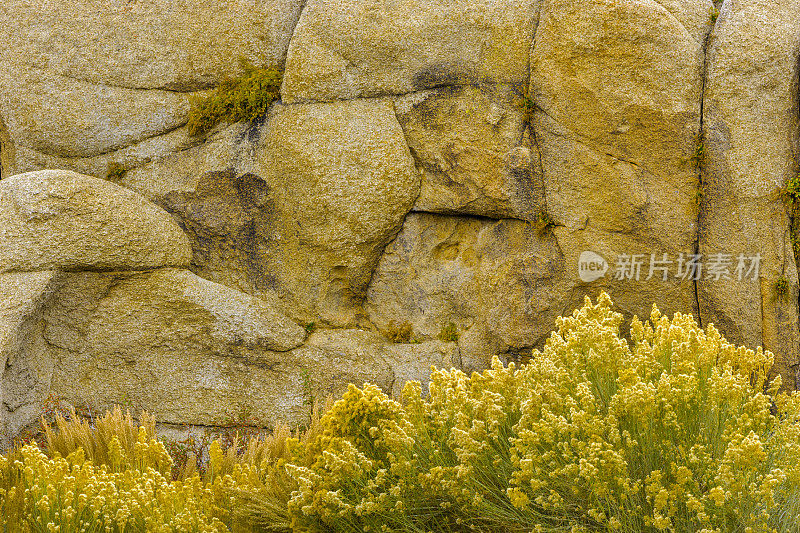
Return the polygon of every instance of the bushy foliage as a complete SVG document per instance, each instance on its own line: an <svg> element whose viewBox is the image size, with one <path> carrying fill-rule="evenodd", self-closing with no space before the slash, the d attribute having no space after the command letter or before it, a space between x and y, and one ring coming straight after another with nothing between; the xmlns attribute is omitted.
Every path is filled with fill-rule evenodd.
<svg viewBox="0 0 800 533"><path fill-rule="evenodd" d="M413 327L409 322L405 322L399 325L392 321L388 325L384 333L384 334L391 342L395 343L406 344L414 341Z"/></svg>
<svg viewBox="0 0 800 533"><path fill-rule="evenodd" d="M128 167L122 164L115 162L109 162L107 169L106 179L115 183L121 181L129 169Z"/></svg>
<svg viewBox="0 0 800 533"><path fill-rule="evenodd" d="M800 496L800 402L797 397L778 393L780 380L766 382L773 355L730 345L712 326L702 331L690 316L676 315L671 321L654 309L649 322L633 321L630 344L618 334L622 315L612 312L610 299L604 294L595 306L589 302L572 316L561 319L542 352L534 352L530 364L518 369L495 361L492 369L469 377L456 370L434 372L428 398L423 398L418 383L406 386L403 404L391 400L374 387L351 388L322 420L323 433L304 451L315 459L286 466L300 486L287 505L297 531L575 531L685 532L794 531Z"/></svg>
<svg viewBox="0 0 800 533"><path fill-rule="evenodd" d="M213 440L201 470L191 460L175 471L165 449L144 426L129 443L134 422L119 412L106 416L104 429L62 420L47 434L50 458L31 444L0 458L0 527L10 531L143 531L400 532L583 532L594 531L708 533L794 532L800 507L800 395L780 393L780 378L769 381L772 354L731 345L711 326L701 329L689 315L668 319L654 308L649 321L632 320L629 341L620 336L621 315L612 311L610 299L603 293L595 305L589 300L569 317L561 318L542 351L533 351L529 364L504 366L495 358L491 369L469 376L455 369L433 371L427 396L418 382L406 383L401 401L392 400L374 385L351 386L341 399L316 414L305 433L293 433L283 425L270 436L254 436L246 442ZM97 435L113 426L113 434Z"/></svg>
<svg viewBox="0 0 800 533"><path fill-rule="evenodd" d="M320 406L315 406L306 431L291 431L283 424L268 435L250 433L246 443L235 436L229 440L226 434L214 439L201 451L203 461L190 460L176 465L162 442L154 438L154 419L146 413L141 413L138 422L118 408L91 422L72 413L69 418L57 414L55 428L43 421L45 448L30 444L0 456L0 531L15 533L34 531L87 532L113 532L290 531L287 504L295 485L283 465L292 456L291 445L302 445L319 432Z"/></svg>
<svg viewBox="0 0 800 533"><path fill-rule="evenodd" d="M222 122L251 121L266 114L270 104L278 98L282 79L282 72L273 68L259 68L242 61L243 76L235 79L225 79L216 89L206 96L193 98L187 124L189 134L195 136L203 134Z"/></svg>
<svg viewBox="0 0 800 533"><path fill-rule="evenodd" d="M27 445L10 457L0 456L0 525L4 531L70 532L89 531L225 531L225 525L212 515L216 503L214 492L197 477L182 481L170 481L158 469L169 457L160 442L149 440L143 427L139 433L132 457L127 457L116 437L111 440L110 464L97 465L86 459L82 447L65 458L58 455L48 457L34 445Z"/></svg>
<svg viewBox="0 0 800 533"><path fill-rule="evenodd" d="M450 322L443 326L437 338L441 341L446 342L457 342L459 338L459 333L457 325L452 322Z"/></svg>
<svg viewBox="0 0 800 533"><path fill-rule="evenodd" d="M68 418L61 413L55 414L55 428L43 418L42 425L47 449L51 455L68 456L82 448L85 458L96 464L104 464L116 470L134 468L139 466L131 462L137 457L136 450L143 433L146 442L155 439L155 419L146 412L141 414L138 421L134 421L129 410L123 413L121 407L117 406L110 411L99 417L91 423L86 419L78 416L73 408ZM162 454L162 461L154 466L161 474L168 474L173 464L169 454ZM124 457L125 463L120 463Z"/></svg>

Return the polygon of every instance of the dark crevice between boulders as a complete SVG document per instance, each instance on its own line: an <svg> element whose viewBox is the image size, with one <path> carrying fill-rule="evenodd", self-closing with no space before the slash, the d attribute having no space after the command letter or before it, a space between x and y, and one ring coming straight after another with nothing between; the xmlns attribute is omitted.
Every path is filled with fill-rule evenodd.
<svg viewBox="0 0 800 533"><path fill-rule="evenodd" d="M414 162L418 180L417 183L417 195L411 203L411 208L407 211L398 225L397 229L386 242L377 255L377 259L370 273L369 279L366 284L361 302L362 310L361 316L363 321L361 325L365 328L377 332L381 330L372 322L367 312L363 308L366 302L370 287L372 286L375 274L384 255L386 250L396 239L402 230L410 213L414 212L413 208L417 203L422 193L423 163L414 150L411 148L406 131L403 127L398 114L395 100L393 98L392 107L396 121L403 133L403 138L410 155Z"/></svg>
<svg viewBox="0 0 800 533"><path fill-rule="evenodd" d="M789 225L788 230L793 257L798 273L800 273L800 205L795 197L787 211ZM795 107L796 119L800 125L800 56L795 58L796 64L796 72L794 101ZM794 371L795 385L795 390L800 390L800 363L796 363L789 366ZM800 181L800 171L796 169L800 166L800 154L795 153L796 171L795 175L798 183ZM791 187L786 187L783 192L787 197L792 191L787 190ZM800 139L795 139L795 146L800 146ZM800 309L800 293L798 293L798 309ZM785 202L789 198L784 198Z"/></svg>
<svg viewBox="0 0 800 533"><path fill-rule="evenodd" d="M706 134L705 129L705 96L708 72L708 52L717 21L717 14L714 14L710 27L702 43L703 63L702 67L700 101L699 126L694 159L696 163L698 172L697 205L696 237L694 245L694 253L699 255L702 229L706 213L706 205L707 199L704 194L704 181L703 177L706 170L705 157L707 153L705 145ZM702 327L703 323L698 280L694 279L693 284L698 324ZM724 2L715 0L715 9L719 9Z"/></svg>
<svg viewBox="0 0 800 533"><path fill-rule="evenodd" d="M532 146L535 151L538 164L538 174L541 180L541 212L538 216L541 221L552 221L549 212L547 198L547 185L540 142L534 123L534 114L538 108L535 103L534 96L530 94L530 90L532 81L532 69L531 59L533 58L536 47L536 42L543 9L543 2L538 5L535 17L532 40L529 55L527 84L525 94L525 99L524 104L527 110L527 127Z"/></svg>
<svg viewBox="0 0 800 533"><path fill-rule="evenodd" d="M0 180L7 177L9 170L7 167L10 166L11 157L10 142L10 138L2 116L0 116Z"/></svg>
<svg viewBox="0 0 800 533"><path fill-rule="evenodd" d="M404 92L382 92L374 94L362 95L345 98L338 98L323 100L310 99L306 98L300 99L287 103L281 101L282 105L287 106L298 106L312 104L316 104L348 102L356 100L377 100L389 98L394 99L421 93L450 88L456 90L470 87L478 89L495 86L516 86L524 82L503 81L499 81L489 78L484 78L480 79L471 79L468 81L449 83L440 83L427 87L417 88Z"/></svg>

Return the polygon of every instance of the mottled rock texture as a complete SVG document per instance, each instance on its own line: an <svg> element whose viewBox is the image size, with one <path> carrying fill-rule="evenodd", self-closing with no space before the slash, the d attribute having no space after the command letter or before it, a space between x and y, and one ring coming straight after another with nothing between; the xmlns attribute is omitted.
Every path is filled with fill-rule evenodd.
<svg viewBox="0 0 800 533"><path fill-rule="evenodd" d="M448 87L415 93L397 98L395 107L410 149L421 167L422 182L420 194L414 207L415 211L533 220L544 208L541 174L527 128L525 102L521 92L508 85L489 85Z"/></svg>
<svg viewBox="0 0 800 533"><path fill-rule="evenodd" d="M189 241L181 229L168 214L137 193L104 180L63 170L47 170L16 175L0 181L0 271L32 271L49 269L70 270L136 270L166 266L188 266L192 253Z"/></svg>
<svg viewBox="0 0 800 533"><path fill-rule="evenodd" d="M49 356L43 334L42 309L59 285L59 274L55 271L41 271L28 273L0 273L0 352L0 367L2 371L0 385L0 449L7 447L13 438L25 424L37 418L41 411L41 400L46 397L55 364L54 359Z"/></svg>
<svg viewBox="0 0 800 533"><path fill-rule="evenodd" d="M15 151L23 157L2 162L6 172L14 173L47 168L66 168L103 177L110 160L133 167L193 144L182 128L189 108L188 96L218 84L223 78L241 73L240 59L259 65L282 67L294 28L300 15L302 0L226 0L211 2L196 0L154 0L138 1L94 0L78 2L33 2L26 0L7 0L0 7L0 114L8 132L4 150Z"/></svg>
<svg viewBox="0 0 800 533"><path fill-rule="evenodd" d="M0 7L0 270L8 272L0 291L3 418L6 437L34 419L48 394L101 407L127 400L171 424L219 424L246 411L262 424L305 417L312 398L339 393L347 382L370 380L397 394L406 379L426 379L430 364L482 369L492 355L521 360L547 337L555 318L606 289L625 316L648 316L654 302L665 312L685 312L716 326L734 342L773 350L785 388L795 388L798 360L797 224L782 192L797 174L800 149L800 0L426 0L322 0L74 2L6 1ZM253 123L221 124L203 136L191 137L185 127L191 99L241 71L239 59L285 68L280 100ZM760 258L759 269L742 276L735 270L740 257ZM581 256L602 272L590 281L581 268ZM703 270L690 272L686 262L702 254ZM107 177L112 162L125 171Z"/></svg>
<svg viewBox="0 0 800 533"><path fill-rule="evenodd" d="M704 126L707 155L704 163L700 242L700 253L750 254L757 252L762 256L760 278L746 286L704 282L698 284L701 314L707 321L716 323L733 342L765 345L779 354L777 366L783 376L793 381L798 362L798 309L797 272L786 207L780 194L788 181L798 175L798 152L800 137L798 122L798 58L800 54L800 1L789 0L776 4L761 0L727 1L721 11L708 51L708 68L704 101ZM784 296L775 291L775 282L784 277L791 286Z"/></svg>
<svg viewBox="0 0 800 533"><path fill-rule="evenodd" d="M407 93L441 86L462 85L480 82L520 84L527 80L529 55L539 0L405 0L398 2L387 0L308 0L289 47L282 98L288 103L303 101L327 101Z"/></svg>
<svg viewBox="0 0 800 533"><path fill-rule="evenodd" d="M393 325L410 323L416 335L428 339L436 339L451 322L460 333L462 360L469 358L468 367L485 368L493 355L522 351L540 343L552 329L556 317L566 311L557 303L564 288L562 284L566 269L555 238L549 231L545 233L531 223L512 219L493 220L485 218L449 216L421 213L408 214L402 232L385 251L375 272L368 294L368 310L371 321L385 332ZM475 344L476 338L492 340Z"/></svg>
<svg viewBox="0 0 800 533"><path fill-rule="evenodd" d="M569 0L549 0L543 6L532 55L530 92L535 102L534 128L542 161L548 215L558 224L553 230L568 267L567 276L573 285L568 308L576 307L586 293L594 293L601 286L610 292L624 312L647 316L652 302L667 312L681 311L698 314L693 283L675 279L645 281L648 271L638 280L606 280L587 285L578 279L575 267L583 250L594 250L614 265L620 254L671 255L694 253L697 243L699 169L692 159L700 130L704 64L704 41L687 30L677 17L652 0L601 0L577 4ZM707 2L707 17L713 6Z"/></svg>

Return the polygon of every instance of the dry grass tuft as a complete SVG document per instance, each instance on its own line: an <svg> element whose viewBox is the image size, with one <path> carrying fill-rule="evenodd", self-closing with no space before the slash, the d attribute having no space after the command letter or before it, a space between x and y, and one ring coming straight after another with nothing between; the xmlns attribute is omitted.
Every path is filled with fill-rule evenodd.
<svg viewBox="0 0 800 533"><path fill-rule="evenodd" d="M126 457L133 457L140 426L145 429L148 440L155 438L155 418L146 412L142 412L137 422L128 409L123 413L121 406L115 406L112 411L108 411L92 423L85 418L79 417L73 407L68 418L59 413L55 417L55 428L50 425L45 418L41 419L47 450L51 456L67 457L79 448L83 449L86 458L96 464L111 464L111 456L109 452L112 440L116 437Z"/></svg>

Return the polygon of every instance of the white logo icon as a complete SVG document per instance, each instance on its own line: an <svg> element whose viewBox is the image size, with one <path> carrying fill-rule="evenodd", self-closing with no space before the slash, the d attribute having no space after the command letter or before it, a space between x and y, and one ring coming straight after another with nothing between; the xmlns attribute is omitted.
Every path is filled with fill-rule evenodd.
<svg viewBox="0 0 800 533"><path fill-rule="evenodd" d="M580 280L584 282L591 282L603 277L609 268L607 261L602 257L594 252L590 251L583 251L579 257L578 266L578 272Z"/></svg>

